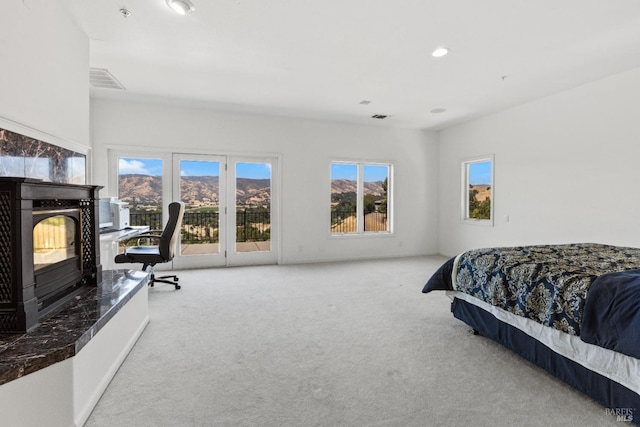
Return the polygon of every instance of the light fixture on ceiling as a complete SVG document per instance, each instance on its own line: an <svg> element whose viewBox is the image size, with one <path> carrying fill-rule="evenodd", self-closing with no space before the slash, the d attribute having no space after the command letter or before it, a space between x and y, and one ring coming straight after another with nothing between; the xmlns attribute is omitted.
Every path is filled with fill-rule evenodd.
<svg viewBox="0 0 640 427"><path fill-rule="evenodd" d="M433 114L440 114L446 112L446 109L444 108L436 108L429 111Z"/></svg>
<svg viewBox="0 0 640 427"><path fill-rule="evenodd" d="M193 4L190 0L166 0L168 6L178 14L185 15L189 12L196 10Z"/></svg>
<svg viewBox="0 0 640 427"><path fill-rule="evenodd" d="M432 52L432 56L435 57L442 57L448 54L449 53L449 49L445 47L438 47Z"/></svg>

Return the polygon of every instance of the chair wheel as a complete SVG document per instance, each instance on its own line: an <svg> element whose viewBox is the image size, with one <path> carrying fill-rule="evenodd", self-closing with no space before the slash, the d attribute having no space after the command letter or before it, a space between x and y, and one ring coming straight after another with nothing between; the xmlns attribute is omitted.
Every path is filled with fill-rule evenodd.
<svg viewBox="0 0 640 427"><path fill-rule="evenodd" d="M154 287L154 283L152 281L149 285L150 287Z"/></svg>
<svg viewBox="0 0 640 427"><path fill-rule="evenodd" d="M176 284L175 287L176 291L177 290L181 289L181 286Z"/></svg>
<svg viewBox="0 0 640 427"><path fill-rule="evenodd" d="M175 277L175 282L178 282L179 280L179 278L177 277Z"/></svg>

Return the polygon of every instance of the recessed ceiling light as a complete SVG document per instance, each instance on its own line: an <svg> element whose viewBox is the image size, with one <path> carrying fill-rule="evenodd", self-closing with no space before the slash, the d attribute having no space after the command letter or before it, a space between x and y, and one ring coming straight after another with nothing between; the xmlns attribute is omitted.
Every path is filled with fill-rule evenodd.
<svg viewBox="0 0 640 427"><path fill-rule="evenodd" d="M193 3L189 0L166 0L168 6L177 13L182 15L186 15L187 13L195 10Z"/></svg>
<svg viewBox="0 0 640 427"><path fill-rule="evenodd" d="M362 105L367 105L371 103L372 102L368 100L364 100L359 103Z"/></svg>
<svg viewBox="0 0 640 427"><path fill-rule="evenodd" d="M444 47L439 47L432 52L432 56L435 57L442 57L448 54L449 53L449 49Z"/></svg>
<svg viewBox="0 0 640 427"><path fill-rule="evenodd" d="M436 109L432 109L430 112L434 114L437 114L445 112L447 110L444 108L434 108Z"/></svg>

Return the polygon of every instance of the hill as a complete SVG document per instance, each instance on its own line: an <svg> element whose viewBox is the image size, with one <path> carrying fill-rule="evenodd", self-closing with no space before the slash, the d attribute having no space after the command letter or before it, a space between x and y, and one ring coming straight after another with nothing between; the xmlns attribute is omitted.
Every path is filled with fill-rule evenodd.
<svg viewBox="0 0 640 427"><path fill-rule="evenodd" d="M162 195L162 177L136 174L121 175L119 190L120 199L129 203L133 206L157 206L161 203ZM198 177L181 177L181 190L182 198L189 207L216 206L219 202L219 178L215 176L202 176ZM244 205L248 204L263 205L270 203L270 179L255 179L239 178L236 182L236 199L239 204Z"/></svg>
<svg viewBox="0 0 640 427"><path fill-rule="evenodd" d="M469 186L470 190L474 189L478 191L475 198L478 202L481 202L488 198L491 198L491 185L481 184L479 185L471 185Z"/></svg>
<svg viewBox="0 0 640 427"><path fill-rule="evenodd" d="M341 179L335 179L331 181L331 194L342 193L357 193L357 181L353 180ZM385 193L383 187L383 181L379 181L375 182L364 182L364 190L365 194L371 194L377 196L381 196Z"/></svg>
<svg viewBox="0 0 640 427"><path fill-rule="evenodd" d="M120 177L119 195L121 200L128 202L133 206L158 206L162 199L162 180L160 176L153 176L137 174L127 174ZM219 178L215 176L201 176L197 177L181 177L181 191L182 197L189 207L199 207L214 206L219 204ZM257 179L239 178L236 182L236 199L239 205L267 205L271 199L270 179ZM357 184L355 180L338 179L331 181L331 194L352 193L357 193ZM383 182L364 182L365 194L371 194L375 196L380 196L384 195Z"/></svg>

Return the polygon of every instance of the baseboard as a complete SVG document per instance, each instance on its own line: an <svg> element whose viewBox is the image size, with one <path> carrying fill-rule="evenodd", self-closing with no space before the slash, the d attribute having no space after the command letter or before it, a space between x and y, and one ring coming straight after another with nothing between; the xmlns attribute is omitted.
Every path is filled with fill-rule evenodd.
<svg viewBox="0 0 640 427"><path fill-rule="evenodd" d="M441 254L433 253L406 253L404 254L397 254L374 256L350 256L347 258L343 257L339 258L329 258L331 257L323 258L299 259L283 261L281 265L309 264L318 263L344 262L355 261L377 260L420 257L431 256L438 256Z"/></svg>

